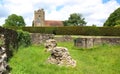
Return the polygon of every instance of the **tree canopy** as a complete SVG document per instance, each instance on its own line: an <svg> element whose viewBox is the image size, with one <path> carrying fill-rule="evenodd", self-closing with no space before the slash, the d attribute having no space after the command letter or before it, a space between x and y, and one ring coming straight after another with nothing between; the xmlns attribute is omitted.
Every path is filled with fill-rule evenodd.
<svg viewBox="0 0 120 74"><path fill-rule="evenodd" d="M120 8L116 9L113 13L112 12L104 24L104 26L113 26L120 25Z"/></svg>
<svg viewBox="0 0 120 74"><path fill-rule="evenodd" d="M11 16L10 14L6 20L5 19L5 24L3 24L4 27L15 26L19 27L24 26L26 25L22 16L19 16L15 14L11 14Z"/></svg>
<svg viewBox="0 0 120 74"><path fill-rule="evenodd" d="M88 23L85 22L85 18L82 18L82 15L78 13L74 13L69 15L71 16L68 18L68 20L63 21L65 27L66 26L84 26Z"/></svg>

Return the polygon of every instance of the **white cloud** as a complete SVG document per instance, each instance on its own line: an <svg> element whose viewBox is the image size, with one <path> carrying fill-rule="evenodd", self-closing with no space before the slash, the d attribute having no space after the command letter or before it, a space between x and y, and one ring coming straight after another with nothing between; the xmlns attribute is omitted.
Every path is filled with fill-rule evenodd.
<svg viewBox="0 0 120 74"><path fill-rule="evenodd" d="M72 13L81 13L85 19L88 23L87 25L90 25L95 24L99 26L102 26L104 22L113 11L120 6L116 1L117 0L110 0L110 1L106 3L102 3L102 0L93 0L95 1L91 0L48 0L50 1L46 0L26 0L22 1L18 0L3 0L4 4L4 9L5 7L8 12L9 10L9 15L13 13L20 15L22 15L24 18L27 25L27 26L31 26L32 24L34 10L36 10L40 8L44 8L44 9L46 13L46 20L64 20L68 19L69 15ZM2 20L6 18L4 17L0 17L0 19L2 19L0 23L1 25L4 21ZM2 9L0 6L0 10Z"/></svg>
<svg viewBox="0 0 120 74"><path fill-rule="evenodd" d="M2 25L4 23L5 19L3 16L1 19L0 17L0 25Z"/></svg>

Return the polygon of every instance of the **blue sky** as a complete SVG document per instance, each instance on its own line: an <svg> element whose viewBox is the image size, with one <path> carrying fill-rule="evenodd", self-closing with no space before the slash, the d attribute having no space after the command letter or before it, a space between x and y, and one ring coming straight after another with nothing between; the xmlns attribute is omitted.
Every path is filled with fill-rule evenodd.
<svg viewBox="0 0 120 74"><path fill-rule="evenodd" d="M3 0L0 0L0 4L3 4Z"/></svg>
<svg viewBox="0 0 120 74"><path fill-rule="evenodd" d="M115 0L119 3L120 3L120 0Z"/></svg>
<svg viewBox="0 0 120 74"><path fill-rule="evenodd" d="M111 0L103 0L103 3L109 2ZM118 4L119 2L120 4L120 0L116 0Z"/></svg>
<svg viewBox="0 0 120 74"><path fill-rule="evenodd" d="M27 25L28 26L32 26L32 22L34 18L34 14L33 16L35 10L37 10L41 8L43 8L45 12L45 19L48 20L67 20L70 14L73 13L78 13L82 14L85 19L85 22L86 20L88 26L93 25L91 24L96 24L98 26L102 26L105 21L112 12L119 7L120 7L120 0L93 0L95 1L91 0L23 0L25 1L17 0L0 0L0 25L4 24L5 19L11 14L15 14L23 16L23 18L24 18Z"/></svg>

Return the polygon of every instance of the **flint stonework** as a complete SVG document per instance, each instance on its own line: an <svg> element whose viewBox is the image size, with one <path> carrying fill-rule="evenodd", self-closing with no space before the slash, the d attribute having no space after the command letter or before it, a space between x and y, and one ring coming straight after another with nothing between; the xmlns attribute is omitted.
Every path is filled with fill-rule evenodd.
<svg viewBox="0 0 120 74"><path fill-rule="evenodd" d="M70 55L70 53L69 53L67 48L63 47L57 47L57 43L56 40L52 39L48 39L50 40L47 40L45 44L46 50L47 51L51 53L51 54L47 61L48 63L55 64L61 66L70 66L75 67L76 66L76 62Z"/></svg>

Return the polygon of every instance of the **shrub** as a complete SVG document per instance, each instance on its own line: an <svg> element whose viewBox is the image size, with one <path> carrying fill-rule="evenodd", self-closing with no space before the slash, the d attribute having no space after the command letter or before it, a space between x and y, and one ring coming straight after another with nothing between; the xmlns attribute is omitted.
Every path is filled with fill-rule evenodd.
<svg viewBox="0 0 120 74"><path fill-rule="evenodd" d="M17 40L18 38L18 42L19 48L21 46L26 47L30 45L31 45L31 41L30 34L28 32L20 30L17 30L18 35Z"/></svg>

